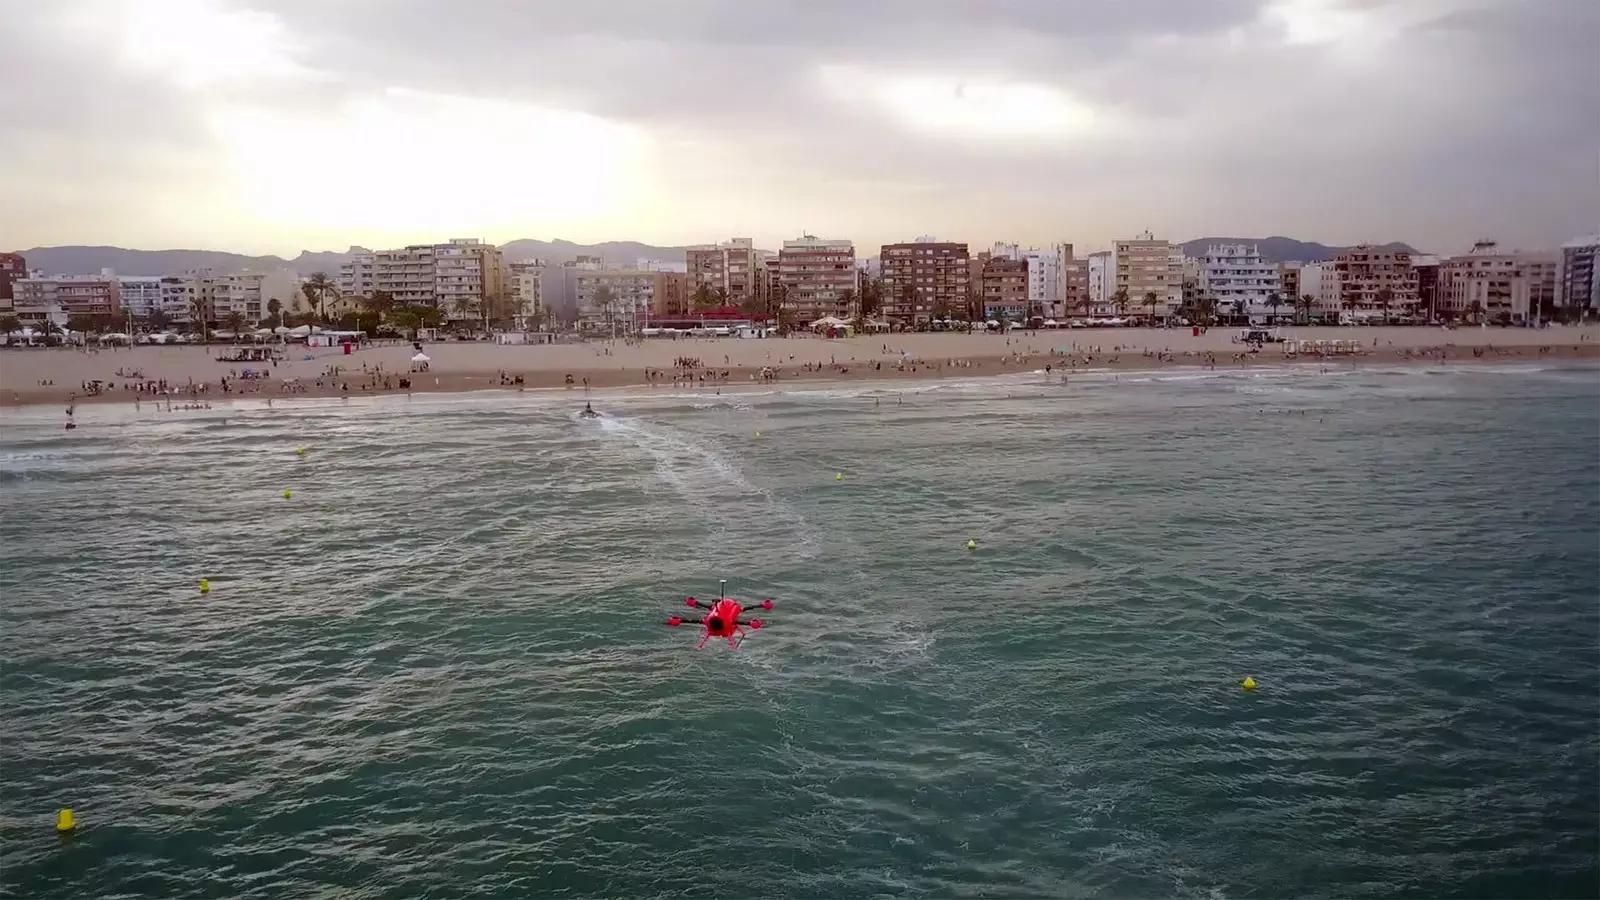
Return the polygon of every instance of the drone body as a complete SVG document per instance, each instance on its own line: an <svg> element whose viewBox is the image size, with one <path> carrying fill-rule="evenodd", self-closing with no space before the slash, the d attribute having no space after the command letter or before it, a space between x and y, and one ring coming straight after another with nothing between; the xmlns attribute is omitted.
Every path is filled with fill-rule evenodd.
<svg viewBox="0 0 1600 900"><path fill-rule="evenodd" d="M726 638L730 646L736 649L747 634L743 626L755 630L764 627L760 619L741 619L745 609L739 602L726 596L724 591L722 596L712 604L692 597L686 599L687 606L708 611L703 618L690 619L674 616L668 618L667 625L675 627L686 623L702 625L704 631L696 649L703 648L706 642L714 637ZM773 605L771 600L760 601L760 608L770 610Z"/></svg>

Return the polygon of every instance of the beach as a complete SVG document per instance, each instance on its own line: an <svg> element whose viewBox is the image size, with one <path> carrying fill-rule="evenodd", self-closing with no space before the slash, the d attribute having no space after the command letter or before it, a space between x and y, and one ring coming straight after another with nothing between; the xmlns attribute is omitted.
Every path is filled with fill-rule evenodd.
<svg viewBox="0 0 1600 900"><path fill-rule="evenodd" d="M569 387L575 389L678 384L717 389L756 382L959 377L1040 372L1052 377L1085 371L1147 370L1174 366L1241 366L1303 362L1336 367L1414 361L1450 363L1528 359L1600 359L1600 326L1554 326L1547 329L1378 327L1281 329L1288 341L1342 342L1360 352L1332 355L1285 352L1289 344L1267 344L1256 353L1236 342L1242 329L1217 327L1196 334L1188 329L1060 329L988 334L945 333L868 335L843 339L802 336L769 339L695 338L515 345L465 341L426 342L427 371L413 372L414 345L403 341L376 342L354 350L289 345L278 364L218 361L233 345L0 350L0 406L78 402L131 402L173 397L210 403L239 397L309 396Z"/></svg>

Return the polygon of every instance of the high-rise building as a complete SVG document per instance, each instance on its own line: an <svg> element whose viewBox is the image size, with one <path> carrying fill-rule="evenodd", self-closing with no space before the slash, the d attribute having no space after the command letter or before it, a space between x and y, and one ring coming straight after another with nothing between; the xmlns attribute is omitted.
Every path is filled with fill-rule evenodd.
<svg viewBox="0 0 1600 900"><path fill-rule="evenodd" d="M981 288L982 315L985 319L1019 323L1025 321L1029 310L1028 287L1028 260L984 253L985 258L982 263Z"/></svg>
<svg viewBox="0 0 1600 900"><path fill-rule="evenodd" d="M685 250L685 269L688 276L688 288L692 295L703 285L712 294L722 293L729 305L739 305L759 295L761 274L765 258L764 254L755 248L751 238L733 238L720 244L692 246Z"/></svg>
<svg viewBox="0 0 1600 900"><path fill-rule="evenodd" d="M1071 258L1072 244L1059 244L1047 249L1033 248L1024 249L1014 243L996 242L989 252L990 258L1002 258L1027 261L1028 267L1027 316L1060 318L1064 314L1061 278L1061 268L1064 258Z"/></svg>
<svg viewBox="0 0 1600 900"><path fill-rule="evenodd" d="M505 296L504 261L499 248L475 238L455 238L444 244L412 245L397 249L377 251L373 256L371 280L365 281L359 268L352 268L349 284L357 289L369 284L372 290L386 291L398 306L422 305L438 307L450 320L477 320L482 314L482 301L489 296ZM341 268L341 291L344 286L345 271Z"/></svg>
<svg viewBox="0 0 1600 900"><path fill-rule="evenodd" d="M689 277L687 273L669 272L658 272L652 298L652 314L658 317L669 317L683 318L693 315L693 299L688 287Z"/></svg>
<svg viewBox="0 0 1600 900"><path fill-rule="evenodd" d="M340 295L370 298L377 289L376 268L377 254L363 251L351 254L350 259L341 265L337 283Z"/></svg>
<svg viewBox="0 0 1600 900"><path fill-rule="evenodd" d="M1281 315L1285 306L1278 266L1261 258L1257 245L1210 245L1198 259L1198 286L1202 295L1215 301L1217 312L1221 315L1245 317L1255 323Z"/></svg>
<svg viewBox="0 0 1600 900"><path fill-rule="evenodd" d="M1111 288L1111 301L1119 293L1126 306L1115 311L1119 314L1129 313L1164 318L1174 314L1183 301L1182 289L1184 267L1182 249L1164 240L1156 240L1148 230L1134 238L1114 241L1107 286ZM1150 294L1155 300L1153 308L1145 304Z"/></svg>
<svg viewBox="0 0 1600 900"><path fill-rule="evenodd" d="M1531 253L1502 250L1495 241L1478 241L1469 253L1441 260L1439 271L1439 312L1448 317L1490 322L1524 323L1547 319L1555 311L1560 255L1552 253Z"/></svg>
<svg viewBox="0 0 1600 900"><path fill-rule="evenodd" d="M793 313L796 324L802 325L830 315L846 319L853 319L860 308L856 294L858 287L858 271L853 243L848 240L821 239L811 235L805 235L798 239L785 241L779 256L779 279L783 293L782 306Z"/></svg>
<svg viewBox="0 0 1600 900"><path fill-rule="evenodd" d="M1575 239L1562 246L1558 290L1558 303L1570 314L1582 315L1600 311L1600 258L1600 234Z"/></svg>
<svg viewBox="0 0 1600 900"><path fill-rule="evenodd" d="M883 316L890 320L913 326L925 324L935 317L965 316L971 287L969 251L966 243L944 242L925 236L913 242L883 245L879 255Z"/></svg>

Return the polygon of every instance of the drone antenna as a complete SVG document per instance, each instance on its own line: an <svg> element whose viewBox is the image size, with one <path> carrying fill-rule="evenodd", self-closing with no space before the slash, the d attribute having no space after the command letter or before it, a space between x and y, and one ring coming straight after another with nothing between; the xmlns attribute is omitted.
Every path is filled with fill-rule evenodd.
<svg viewBox="0 0 1600 900"><path fill-rule="evenodd" d="M725 592L726 579L719 579L719 594L722 599L726 599L726 590Z"/></svg>

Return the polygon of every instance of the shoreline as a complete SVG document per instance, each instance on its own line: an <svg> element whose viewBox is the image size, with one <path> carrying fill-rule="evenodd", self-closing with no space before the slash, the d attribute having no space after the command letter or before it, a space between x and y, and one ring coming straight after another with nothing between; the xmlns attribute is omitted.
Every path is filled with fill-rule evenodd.
<svg viewBox="0 0 1600 900"><path fill-rule="evenodd" d="M410 374L410 388L382 387L381 376L358 371L301 382L293 392L284 390L286 378L246 382L246 391L219 391L214 384L201 393L179 388L166 395L128 391L120 385L97 395L80 395L69 387L57 385L0 393L0 409L24 410L31 407L111 404L172 406L176 412L191 404L227 405L239 400L256 401L402 396L419 394L556 392L585 393L622 388L645 390L668 389L718 394L725 390L797 388L866 382L918 382L1037 374L1049 378L1179 370L1232 371L1285 366L1347 370L1373 366L1440 365L1451 366L1519 363L1600 361L1600 342L1578 344L1429 348L1381 348L1347 356L1288 355L1270 350L1257 354L1126 352L1083 356L1018 353L906 364L872 361L828 364L783 365L775 378L762 378L766 366L730 365L711 367L713 378L672 378L672 372L645 367L576 369L571 372L537 371L520 375L520 383L481 371L433 371ZM647 380L647 370L659 376ZM389 375L391 386L399 376Z"/></svg>

